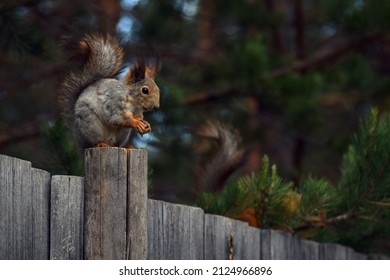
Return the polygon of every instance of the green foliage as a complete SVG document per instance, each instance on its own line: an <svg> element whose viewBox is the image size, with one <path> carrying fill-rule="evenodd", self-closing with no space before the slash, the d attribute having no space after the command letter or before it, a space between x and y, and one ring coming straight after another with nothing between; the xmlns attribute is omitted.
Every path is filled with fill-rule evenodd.
<svg viewBox="0 0 390 280"><path fill-rule="evenodd" d="M264 156L261 170L257 173L242 178L227 187L220 193L202 193L197 204L207 212L242 219L241 213L248 209L254 209L257 225L263 228L280 228L298 232L304 237L326 242L339 242L365 251L372 250L381 251L377 244L383 244L377 240L385 241L390 233L390 147L388 143L390 136L390 114L385 114L380 117L378 109L372 109L370 115L361 125L360 129L355 135L345 155L341 169L342 175L340 182L336 186L323 179L314 179L311 175L301 182L299 188L294 188L293 184L285 181L277 174L275 164L270 169L268 156Z"/></svg>
<svg viewBox="0 0 390 280"><path fill-rule="evenodd" d="M290 220L288 216L294 212L289 210L290 206L286 200L292 199L291 194L293 191L293 184L290 182L286 182L277 174L276 165L270 166L268 157L264 156L262 162L262 168L259 173L254 173L249 176L241 178L234 184L227 186L221 193L214 194L209 192L205 192L200 195L197 205L203 208L206 212L216 214L224 215L235 218L239 216L245 209L254 208L256 217L259 224L265 227L271 227L275 225L284 225L288 224ZM286 215L281 215L282 212Z"/></svg>
<svg viewBox="0 0 390 280"><path fill-rule="evenodd" d="M379 109L373 108L366 119L362 122L358 131L354 136L343 158L343 162L341 166L341 178L337 186L335 198L337 199L329 210L331 214L329 220L333 218L342 217L337 223L328 226L323 230L317 230L313 238L319 241L330 241L339 242L367 252L374 251L389 254L384 244L388 244L388 236L390 236L390 148L388 140L390 136L390 113L379 114Z"/></svg>
<svg viewBox="0 0 390 280"><path fill-rule="evenodd" d="M47 170L52 174L59 175L57 174L79 175L83 175L83 163L80 150L73 140L68 134L68 132L64 125L62 118L58 118L53 124L52 126L49 126L44 129L42 135L47 148L49 153L47 161Z"/></svg>
<svg viewBox="0 0 390 280"><path fill-rule="evenodd" d="M280 79L277 84L272 84L272 89L270 89L277 98L274 98L275 105L279 108L284 108L281 114L287 123L293 127L303 131L309 132L321 124L321 119L320 112L317 106L320 97L319 93L323 90L324 82L322 77L320 74L313 72L313 73L306 75L293 74Z"/></svg>
<svg viewBox="0 0 390 280"><path fill-rule="evenodd" d="M234 78L239 85L245 82L250 83L243 86L250 86L259 85L261 78L264 74L268 67L268 58L267 51L265 47L264 42L260 36L255 36L254 38L250 38L247 40L236 45L231 66L234 71Z"/></svg>
<svg viewBox="0 0 390 280"><path fill-rule="evenodd" d="M390 200L390 148L388 140L390 136L390 114L385 114L380 118L378 109L372 109L370 117L362 123L361 128L355 136L344 157L342 167L342 177L339 185L339 189L344 198L348 198L348 204L344 211L356 211L363 204L367 206L372 205L379 205L383 202Z"/></svg>
<svg viewBox="0 0 390 280"><path fill-rule="evenodd" d="M318 212L320 210L330 213L334 212L334 208L339 205L340 201L336 188L329 182L323 179L315 179L310 176L304 180L300 186L299 191L301 195L300 211L303 219L305 219L311 216L315 216Z"/></svg>

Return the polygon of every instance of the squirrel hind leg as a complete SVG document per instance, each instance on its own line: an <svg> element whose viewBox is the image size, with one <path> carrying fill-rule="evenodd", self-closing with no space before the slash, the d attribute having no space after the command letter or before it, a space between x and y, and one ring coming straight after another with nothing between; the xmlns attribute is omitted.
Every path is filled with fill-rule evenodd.
<svg viewBox="0 0 390 280"><path fill-rule="evenodd" d="M103 148L105 148L112 147L106 143L102 142L99 143L95 145L97 146L94 147Z"/></svg>

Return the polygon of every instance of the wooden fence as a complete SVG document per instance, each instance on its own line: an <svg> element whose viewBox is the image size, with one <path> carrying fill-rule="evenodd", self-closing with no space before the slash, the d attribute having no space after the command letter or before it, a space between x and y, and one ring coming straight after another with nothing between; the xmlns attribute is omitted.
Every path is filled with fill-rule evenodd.
<svg viewBox="0 0 390 280"><path fill-rule="evenodd" d="M356 252L350 248L335 244L322 244L302 239L285 232L253 228L242 222L221 216L205 214L200 208L147 199L147 152L143 150L130 150L113 148L87 149L85 155L85 178L72 176L51 176L48 172L31 167L30 162L6 156L0 154L0 259L64 259L69 260L92 259L329 259L387 259L380 255L366 255Z"/></svg>

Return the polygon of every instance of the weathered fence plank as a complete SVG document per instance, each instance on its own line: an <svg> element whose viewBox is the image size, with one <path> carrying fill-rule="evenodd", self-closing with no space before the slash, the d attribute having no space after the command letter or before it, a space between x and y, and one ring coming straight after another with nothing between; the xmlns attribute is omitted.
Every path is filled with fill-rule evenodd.
<svg viewBox="0 0 390 280"><path fill-rule="evenodd" d="M164 225L162 209L163 209L163 201L148 199L148 260L160 260L164 259L164 242L163 237Z"/></svg>
<svg viewBox="0 0 390 280"><path fill-rule="evenodd" d="M261 254L260 258L264 260L274 260L297 259L303 259L301 248L301 241L298 237L291 234L287 232L275 230L261 230Z"/></svg>
<svg viewBox="0 0 390 280"><path fill-rule="evenodd" d="M12 248L10 248L10 244L11 228L10 226L11 222L11 215L9 210L12 206L12 190L13 186L12 171L12 158L6 156L0 155L0 178L1 176L0 185L0 212L2 213L0 216L0 259L12 259L13 257Z"/></svg>
<svg viewBox="0 0 390 280"><path fill-rule="evenodd" d="M301 240L300 250L301 252L301 258L299 259L306 260L318 260L319 258L319 249L320 251L319 245L318 243L313 241L307 240Z"/></svg>
<svg viewBox="0 0 390 280"><path fill-rule="evenodd" d="M290 234L286 232L274 230L271 230L271 238L270 236L271 242L271 259L274 260L281 260L290 259L292 238L291 234Z"/></svg>
<svg viewBox="0 0 390 280"><path fill-rule="evenodd" d="M32 206L31 167L31 163L26 161L6 156L0 155L0 214L0 259L33 259L32 218Z"/></svg>
<svg viewBox="0 0 390 280"><path fill-rule="evenodd" d="M189 259L189 254L191 249L189 245L191 237L191 233L189 223L189 208L182 205L167 203L163 203L162 207L163 207L162 211L164 224L163 237L165 242L163 250L164 250L165 259Z"/></svg>
<svg viewBox="0 0 390 280"><path fill-rule="evenodd" d="M232 220L228 218L216 215L205 214L205 229L204 252L204 256L206 260L214 260L212 259L226 260L233 257L231 250L233 249L234 254L234 246L232 249L231 242L234 238Z"/></svg>
<svg viewBox="0 0 390 280"><path fill-rule="evenodd" d="M126 228L127 236L127 259L147 259L147 214L147 150L132 150L128 152L128 179L127 186L128 184L127 195L127 230Z"/></svg>
<svg viewBox="0 0 390 280"><path fill-rule="evenodd" d="M326 243L322 243L324 244L320 244L319 259L322 260L343 260L348 259L347 247L338 244Z"/></svg>
<svg viewBox="0 0 390 280"><path fill-rule="evenodd" d="M78 260L83 259L83 229L84 195L84 186L82 177L68 176L53 176L51 182L51 211L50 220L51 224L50 229L50 259L59 260Z"/></svg>
<svg viewBox="0 0 390 280"><path fill-rule="evenodd" d="M33 227L33 259L38 260L45 260L49 259L50 253L49 249L50 239L50 179L50 174L43 170L32 168L32 190L33 194L31 198L32 202L33 212L33 221L32 219Z"/></svg>
<svg viewBox="0 0 390 280"><path fill-rule="evenodd" d="M149 234L148 259L203 259L203 236L204 212L199 208L164 202L149 200L149 217L148 228Z"/></svg>
<svg viewBox="0 0 390 280"><path fill-rule="evenodd" d="M110 260L119 259L126 259L126 231L127 215L126 211L127 191L127 151L124 149L112 148L95 148L91 149L87 149L85 153L85 212L84 239L85 243L84 248L84 259L106 259Z"/></svg>
<svg viewBox="0 0 390 280"><path fill-rule="evenodd" d="M260 242L261 246L260 257L261 260L270 260L271 258L271 230L267 229L261 229L260 232Z"/></svg>
<svg viewBox="0 0 390 280"><path fill-rule="evenodd" d="M233 259L242 260L256 260L260 259L261 243L260 239L261 237L260 230L257 228L251 227L246 223L238 221L233 221L233 234L232 238L233 254Z"/></svg>
<svg viewBox="0 0 390 280"><path fill-rule="evenodd" d="M303 254L301 249L302 247L302 241L299 236L294 234L288 233L290 236L290 250L291 250L288 257L292 260L301 260L302 258L302 254Z"/></svg>
<svg viewBox="0 0 390 280"><path fill-rule="evenodd" d="M249 227L247 224L236 220L216 215L205 214L205 228L204 255L205 259L259 259L260 255L260 231L257 229Z"/></svg>

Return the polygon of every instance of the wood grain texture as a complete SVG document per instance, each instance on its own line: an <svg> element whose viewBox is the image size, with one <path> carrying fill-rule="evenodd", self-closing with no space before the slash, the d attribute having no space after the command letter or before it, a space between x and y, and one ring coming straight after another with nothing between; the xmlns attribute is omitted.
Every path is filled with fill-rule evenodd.
<svg viewBox="0 0 390 280"><path fill-rule="evenodd" d="M301 240L300 248L301 254L301 258L299 259L306 260L318 260L319 258L319 252L320 248L319 243L313 241L307 240Z"/></svg>
<svg viewBox="0 0 390 280"><path fill-rule="evenodd" d="M0 214L0 259L11 259L16 260L29 259L33 259L33 253L32 206L31 167L31 163L26 161L6 156L0 155Z"/></svg>
<svg viewBox="0 0 390 280"><path fill-rule="evenodd" d="M43 170L32 168L32 201L33 221L32 219L33 227L33 259L38 260L48 260L50 255L50 250L49 246L50 242L50 194L51 178L49 173Z"/></svg>
<svg viewBox="0 0 390 280"><path fill-rule="evenodd" d="M260 254L261 238L259 229L250 228L246 223L217 215L212 215L206 214L205 217L205 242L204 240L205 259L213 260L214 259L219 259L219 260L232 258L233 259L260 259Z"/></svg>
<svg viewBox="0 0 390 280"><path fill-rule="evenodd" d="M271 230L271 235L270 240L271 242L270 247L271 245L270 251L272 260L282 260L291 259L292 249L292 235L286 232L275 230Z"/></svg>
<svg viewBox="0 0 390 280"><path fill-rule="evenodd" d="M344 260L348 259L348 256L347 247L338 244L328 243L322 243L321 245L320 243L319 259L324 260Z"/></svg>
<svg viewBox="0 0 390 280"><path fill-rule="evenodd" d="M260 259L261 237L260 230L256 228L250 226L246 223L237 220L233 220L233 259L242 260L256 260Z"/></svg>
<svg viewBox="0 0 390 280"><path fill-rule="evenodd" d="M301 243L302 241L299 236L294 234L289 233L285 232L288 234L289 238L290 245L289 246L290 250L288 255L288 259L293 260L301 260L302 258L302 245Z"/></svg>
<svg viewBox="0 0 390 280"><path fill-rule="evenodd" d="M127 192L127 238L126 242L127 246L127 259L147 259L147 244L148 240L147 233L147 185L148 187L147 178L148 174L147 167L147 150L134 150L136 149L127 151L128 155L127 184L128 185Z"/></svg>
<svg viewBox="0 0 390 280"><path fill-rule="evenodd" d="M51 202L50 225L50 259L55 260L78 260L83 259L83 222L84 200L84 185L82 177L68 176L52 176L51 185Z"/></svg>
<svg viewBox="0 0 390 280"><path fill-rule="evenodd" d="M271 260L271 230L267 229L261 229L260 231L261 239L260 237L261 246L260 259L263 260Z"/></svg>
<svg viewBox="0 0 390 280"><path fill-rule="evenodd" d="M298 236L295 236L287 232L276 230L261 230L261 254L260 258L264 260L275 260L298 259L303 259L302 254L303 254L301 246L302 246L301 241Z"/></svg>
<svg viewBox="0 0 390 280"><path fill-rule="evenodd" d="M228 241L232 235L234 240L233 231L233 224L231 219L217 215L213 215L205 214L205 231L204 252L204 256L206 260L212 260L216 259L221 260L225 260L229 259L229 250ZM233 252L234 254L234 247Z"/></svg>
<svg viewBox="0 0 390 280"><path fill-rule="evenodd" d="M85 150L85 212L84 239L85 243L84 250L84 259L103 259L107 260L126 259L126 245L127 209L126 210L127 194L127 150L116 148L94 148Z"/></svg>
<svg viewBox="0 0 390 280"><path fill-rule="evenodd" d="M203 236L204 212L199 208L164 202L149 200L149 210L148 234L149 238L148 253L148 259L203 259Z"/></svg>
<svg viewBox="0 0 390 280"><path fill-rule="evenodd" d="M148 199L148 217L147 221L148 227L148 260L164 260L164 242L163 235L164 229L163 212L162 212L164 202L158 200Z"/></svg>

